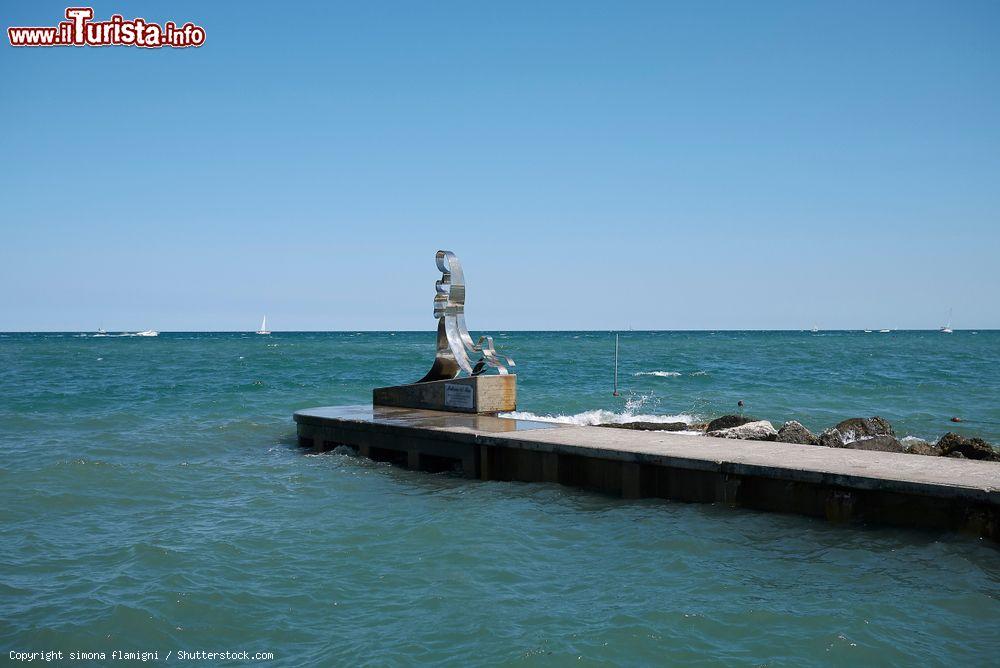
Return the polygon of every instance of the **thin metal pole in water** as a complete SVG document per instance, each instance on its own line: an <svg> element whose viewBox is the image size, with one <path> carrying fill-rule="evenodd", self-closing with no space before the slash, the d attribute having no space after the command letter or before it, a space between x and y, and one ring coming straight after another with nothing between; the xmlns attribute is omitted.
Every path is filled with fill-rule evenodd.
<svg viewBox="0 0 1000 668"><path fill-rule="evenodd" d="M617 397L619 396L618 387L618 368L619 346L619 334L616 332L615 352L614 375L614 385L613 396Z"/></svg>

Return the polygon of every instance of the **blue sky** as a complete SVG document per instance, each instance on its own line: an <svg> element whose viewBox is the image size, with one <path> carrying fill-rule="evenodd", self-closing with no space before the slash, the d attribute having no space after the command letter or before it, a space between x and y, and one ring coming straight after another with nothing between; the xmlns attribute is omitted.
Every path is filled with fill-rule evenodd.
<svg viewBox="0 0 1000 668"><path fill-rule="evenodd" d="M200 49L71 48L21 49L0 45L0 286L0 330L254 329L265 312L273 329L431 329L435 250L452 248L467 266L469 324L475 329L640 329L937 327L953 308L956 328L1000 328L1000 4L994 2L818 3L809 2L315 3L130 2L94 2L97 19L116 13L160 23L192 21L207 28L207 43ZM56 25L67 4L35 0L0 5L2 25Z"/></svg>

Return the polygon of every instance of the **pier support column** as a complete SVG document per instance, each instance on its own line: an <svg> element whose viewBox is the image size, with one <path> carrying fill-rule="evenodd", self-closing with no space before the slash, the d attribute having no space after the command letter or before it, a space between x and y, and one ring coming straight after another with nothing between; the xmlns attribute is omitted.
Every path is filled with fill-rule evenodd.
<svg viewBox="0 0 1000 668"><path fill-rule="evenodd" d="M716 501L722 502L728 505L736 505L741 482L739 478L726 474L721 476L717 483L716 496Z"/></svg>
<svg viewBox="0 0 1000 668"><path fill-rule="evenodd" d="M557 453L551 452L546 453L542 453L542 482L559 483L559 457Z"/></svg>
<svg viewBox="0 0 1000 668"><path fill-rule="evenodd" d="M476 478L476 460L475 453L473 451L461 459L463 476L467 478Z"/></svg>
<svg viewBox="0 0 1000 668"><path fill-rule="evenodd" d="M492 473L490 463L490 450L488 446L482 445L479 449L479 462L480 466L479 473L480 480L486 481L490 480Z"/></svg>
<svg viewBox="0 0 1000 668"><path fill-rule="evenodd" d="M314 435L313 438L313 451L321 454L324 450L324 438L320 435Z"/></svg>
<svg viewBox="0 0 1000 668"><path fill-rule="evenodd" d="M641 465L634 462L623 462L621 466L622 482L622 497L628 499L634 499L641 498Z"/></svg>
<svg viewBox="0 0 1000 668"><path fill-rule="evenodd" d="M825 514L828 521L839 523L845 523L851 521L853 514L854 496L851 492L845 491L831 491L827 496L825 503Z"/></svg>

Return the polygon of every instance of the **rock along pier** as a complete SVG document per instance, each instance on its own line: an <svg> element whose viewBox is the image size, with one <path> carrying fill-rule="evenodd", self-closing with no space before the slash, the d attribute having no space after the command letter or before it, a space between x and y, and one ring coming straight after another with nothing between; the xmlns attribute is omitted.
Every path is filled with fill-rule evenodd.
<svg viewBox="0 0 1000 668"><path fill-rule="evenodd" d="M718 438L662 432L648 432L565 425L484 415L384 406L351 406L304 409L294 413L299 444L320 452L344 445L369 458L429 472L456 471L472 479L556 483L632 498L653 497L689 502L723 503L766 511L800 514L840 522L868 522L907 527L955 530L1000 541L1000 464L995 463L904 454Z"/></svg>

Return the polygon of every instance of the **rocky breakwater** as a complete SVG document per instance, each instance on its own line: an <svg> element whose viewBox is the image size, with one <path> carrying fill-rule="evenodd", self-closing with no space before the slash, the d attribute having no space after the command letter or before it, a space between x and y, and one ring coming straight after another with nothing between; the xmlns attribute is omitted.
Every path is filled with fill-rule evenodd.
<svg viewBox="0 0 1000 668"><path fill-rule="evenodd" d="M752 416L731 414L716 418L707 424L689 424L682 422L643 422L605 423L597 426L622 429L657 431L703 431L708 436L732 439L770 441L815 446L903 453L927 456L938 456L1000 462L1000 451L984 440L977 438L967 438L951 432L946 433L935 443L912 438L898 440L892 426L885 418L878 416L852 418L844 420L816 435L798 421L787 421L777 430L772 423Z"/></svg>
<svg viewBox="0 0 1000 668"><path fill-rule="evenodd" d="M892 426L887 420L879 416L847 419L817 435L796 420L785 422L780 429L775 429L770 422L747 416L727 415L716 419L709 423L706 430L708 436L738 439L772 441L816 446L904 453L928 456L941 456L1000 462L1000 452L984 440L977 438L966 438L949 431L934 444L921 440L908 438L904 441L898 440Z"/></svg>

